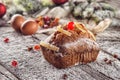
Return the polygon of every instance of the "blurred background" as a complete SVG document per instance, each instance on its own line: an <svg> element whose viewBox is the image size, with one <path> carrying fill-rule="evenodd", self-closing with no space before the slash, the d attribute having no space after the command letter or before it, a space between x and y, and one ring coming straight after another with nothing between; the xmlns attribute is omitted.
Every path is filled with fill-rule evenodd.
<svg viewBox="0 0 120 80"><path fill-rule="evenodd" d="M113 19L112 27L113 26L119 26L120 12L119 8L120 6L120 0L88 0L0 0L0 2L4 4L6 6L7 10L6 15L5 13L4 19L9 19L15 14L21 14L27 17L35 18L39 16L43 16L48 15L46 16L54 17L63 18L67 20L67 19L71 19L71 17L75 20L84 20L84 22L92 23L94 25L101 21L102 20L106 19L104 18L109 18Z"/></svg>

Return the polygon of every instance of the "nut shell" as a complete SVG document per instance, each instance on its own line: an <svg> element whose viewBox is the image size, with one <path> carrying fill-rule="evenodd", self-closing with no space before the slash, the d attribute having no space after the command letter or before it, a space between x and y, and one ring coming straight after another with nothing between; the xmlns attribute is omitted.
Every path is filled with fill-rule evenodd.
<svg viewBox="0 0 120 80"><path fill-rule="evenodd" d="M29 20L25 21L22 25L21 30L22 33L26 35L30 35L35 34L38 29L38 24L33 20Z"/></svg>
<svg viewBox="0 0 120 80"><path fill-rule="evenodd" d="M25 20L25 18L21 15L17 14L13 16L11 20L11 24L13 28L17 31L20 31L21 26Z"/></svg>

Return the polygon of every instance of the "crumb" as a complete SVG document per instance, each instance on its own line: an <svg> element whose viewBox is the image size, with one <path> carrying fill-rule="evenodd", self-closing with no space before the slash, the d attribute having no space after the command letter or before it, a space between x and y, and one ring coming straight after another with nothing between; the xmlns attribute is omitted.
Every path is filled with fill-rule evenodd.
<svg viewBox="0 0 120 80"><path fill-rule="evenodd" d="M67 79L68 78L67 74L63 74L62 79Z"/></svg>

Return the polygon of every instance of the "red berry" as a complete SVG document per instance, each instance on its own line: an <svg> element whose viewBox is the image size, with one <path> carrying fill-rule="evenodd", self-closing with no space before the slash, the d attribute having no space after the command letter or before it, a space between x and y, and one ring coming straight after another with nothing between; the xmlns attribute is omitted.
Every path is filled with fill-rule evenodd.
<svg viewBox="0 0 120 80"><path fill-rule="evenodd" d="M9 38L5 38L4 41L6 43L10 42L9 41Z"/></svg>
<svg viewBox="0 0 120 80"><path fill-rule="evenodd" d="M46 16L44 17L43 18L45 22L47 21L50 21L50 18L48 16Z"/></svg>
<svg viewBox="0 0 120 80"><path fill-rule="evenodd" d="M73 30L74 28L74 22L69 22L67 26L68 31L69 30Z"/></svg>
<svg viewBox="0 0 120 80"><path fill-rule="evenodd" d="M18 65L18 62L14 60L11 62L11 64L14 68L15 67Z"/></svg>
<svg viewBox="0 0 120 80"><path fill-rule="evenodd" d="M34 48L34 50L40 50L40 45L35 45Z"/></svg>
<svg viewBox="0 0 120 80"><path fill-rule="evenodd" d="M0 3L0 18L4 16L6 12L6 8L4 4Z"/></svg>

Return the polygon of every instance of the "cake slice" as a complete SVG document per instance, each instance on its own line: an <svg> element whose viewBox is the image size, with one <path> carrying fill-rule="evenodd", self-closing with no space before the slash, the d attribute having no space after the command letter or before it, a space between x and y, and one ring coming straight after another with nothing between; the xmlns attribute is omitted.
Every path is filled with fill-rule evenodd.
<svg viewBox="0 0 120 80"><path fill-rule="evenodd" d="M52 34L49 38L44 41L41 41L40 43L42 51L43 54L45 59L54 66L58 68L66 68L74 65L83 64L89 63L95 61L98 55L99 51L100 50L98 44L94 41L96 40L94 35L90 31L86 29L84 25L80 23L74 23L74 28L75 29L71 30L68 29L68 25L62 26L58 26L56 32Z"/></svg>

